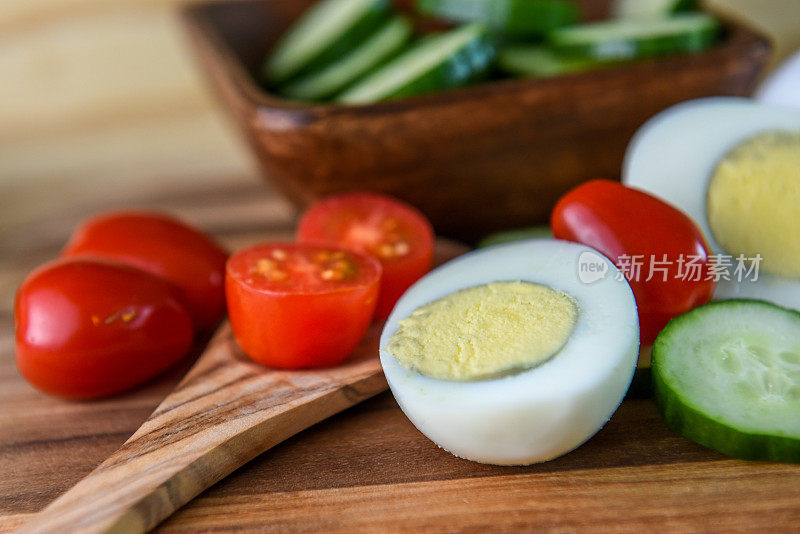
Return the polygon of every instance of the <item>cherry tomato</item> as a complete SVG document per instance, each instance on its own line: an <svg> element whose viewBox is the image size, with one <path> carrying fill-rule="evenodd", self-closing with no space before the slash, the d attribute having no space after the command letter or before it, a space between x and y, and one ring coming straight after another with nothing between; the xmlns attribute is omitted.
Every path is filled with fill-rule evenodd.
<svg viewBox="0 0 800 534"><path fill-rule="evenodd" d="M340 363L355 349L365 335L377 301L381 270L380 262L371 257L340 248L288 243L258 245L236 253L227 262L226 291L230 321L234 336L243 351L253 360L276 368L302 368L331 366Z"/></svg>
<svg viewBox="0 0 800 534"><path fill-rule="evenodd" d="M180 289L198 330L208 330L216 326L225 314L224 272L227 253L204 234L172 218L159 214L140 212L112 212L89 219L76 230L62 253L63 256L87 255L104 257L132 265L168 280Z"/></svg>
<svg viewBox="0 0 800 534"><path fill-rule="evenodd" d="M383 265L383 276L375 316L382 319L388 317L396 302L409 287L431 269L434 249L434 235L432 227L425 217L413 207L390 197L369 193L351 193L328 198L317 203L304 214L299 225L297 237L300 242L334 244L374 256Z"/></svg>
<svg viewBox="0 0 800 534"><path fill-rule="evenodd" d="M117 393L137 385L160 373L187 354L192 344L193 334L191 318L176 288L162 279L130 266L101 260L67 259L46 264L28 276L18 290L15 303L16 362L23 376L34 386L50 394L77 399L93 398Z"/></svg>
<svg viewBox="0 0 800 534"><path fill-rule="evenodd" d="M593 247L608 257L626 274L638 305L642 342L651 344L669 320L709 301L713 295L714 283L709 277L709 256L708 247L701 232L693 221L681 211L648 194L609 180L594 180L581 185L569 192L558 202L552 214L551 225L555 237L581 243Z"/></svg>

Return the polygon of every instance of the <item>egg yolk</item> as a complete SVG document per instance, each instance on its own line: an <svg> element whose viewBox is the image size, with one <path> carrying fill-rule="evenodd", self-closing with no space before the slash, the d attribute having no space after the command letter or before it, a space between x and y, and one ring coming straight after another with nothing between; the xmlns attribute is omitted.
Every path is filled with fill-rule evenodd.
<svg viewBox="0 0 800 534"><path fill-rule="evenodd" d="M734 257L742 254L747 258L754 258L760 253L762 260L760 267L765 271L787 277L800 277L800 239L796 238L800 220L800 132L767 132L745 141L729 153L717 166L710 181L707 199L707 215L712 234L721 247Z"/></svg>
<svg viewBox="0 0 800 534"><path fill-rule="evenodd" d="M538 284L516 281L512 282L495 282L462 290L420 307L409 317L400 321L398 329L389 341L388 349L403 366L434 378L457 381L478 380L536 366L548 360L565 345L575 327L579 312L575 300L565 293Z"/></svg>

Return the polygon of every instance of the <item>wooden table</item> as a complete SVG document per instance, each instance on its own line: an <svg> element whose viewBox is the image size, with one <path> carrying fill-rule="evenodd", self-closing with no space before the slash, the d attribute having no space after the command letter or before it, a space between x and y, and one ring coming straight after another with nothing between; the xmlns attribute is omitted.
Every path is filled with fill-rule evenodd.
<svg viewBox="0 0 800 534"><path fill-rule="evenodd" d="M522 530L639 532L652 530L685 532L734 531L790 532L800 530L800 465L734 461L682 438L666 428L650 400L627 400L603 430L580 449L549 463L528 467L493 467L460 460L437 448L412 426L387 392L306 431L264 454L191 502L162 525L163 532L251 531L418 531L424 527L438 531L518 531ZM55 255L73 226L85 215L65 205L63 210L2 244L0 276L0 531L12 530L88 473L128 437L173 386L189 363L133 393L93 403L64 402L36 392L21 379L14 367L12 301L16 285L33 266ZM188 188L184 195L148 200L147 207L169 211L205 228L233 249L261 240L291 237L294 220L289 206L258 184L248 186L237 183L237 187Z"/></svg>

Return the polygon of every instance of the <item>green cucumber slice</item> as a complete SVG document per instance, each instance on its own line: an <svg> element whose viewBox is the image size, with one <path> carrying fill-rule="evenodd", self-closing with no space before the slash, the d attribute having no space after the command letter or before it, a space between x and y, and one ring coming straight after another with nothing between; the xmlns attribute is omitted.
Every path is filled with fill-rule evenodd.
<svg viewBox="0 0 800 534"><path fill-rule="evenodd" d="M331 97L370 71L384 63L399 52L410 39L413 29L411 22L404 17L395 17L386 23L372 36L347 55L318 72L305 76L279 88L280 95L302 100L319 100Z"/></svg>
<svg viewBox="0 0 800 534"><path fill-rule="evenodd" d="M575 3L567 0L417 0L417 10L424 15L455 23L480 22L510 37L532 37L539 36L550 30L576 23L580 17L580 11Z"/></svg>
<svg viewBox="0 0 800 534"><path fill-rule="evenodd" d="M800 313L762 301L746 300L730 300L707 304L671 321L658 337L654 345L652 366L654 395L659 409L669 426L696 442L737 458L800 462Z"/></svg>
<svg viewBox="0 0 800 534"><path fill-rule="evenodd" d="M462 86L486 73L495 55L495 49L488 35L488 30L481 24L472 24L441 34L430 36L422 40L403 54L372 73L339 95L336 100L348 104L365 104L383 100Z"/></svg>
<svg viewBox="0 0 800 534"><path fill-rule="evenodd" d="M665 17L677 12L690 10L694 8L696 2L693 0L615 0L612 8L612 12L615 17L622 18L650 18Z"/></svg>
<svg viewBox="0 0 800 534"><path fill-rule="evenodd" d="M591 58L560 54L554 52L546 47L537 45L513 45L501 49L498 53L497 64L500 69L510 74L538 78L545 78L611 67L617 62L609 61L602 61Z"/></svg>
<svg viewBox="0 0 800 534"><path fill-rule="evenodd" d="M716 40L720 30L719 22L710 15L703 13L685 13L662 19L616 19L554 30L548 36L548 41L555 51L566 54L570 54L604 60L623 60L686 52L698 52L710 46Z"/></svg>
<svg viewBox="0 0 800 534"><path fill-rule="evenodd" d="M483 248L489 246L527 239L545 239L553 237L552 232L549 226L537 226L504 231L491 234L482 239L478 244L478 248Z"/></svg>
<svg viewBox="0 0 800 534"><path fill-rule="evenodd" d="M296 75L314 71L339 58L353 49L374 32L376 26L389 17L391 0L323 0L306 11L281 39L265 62L262 71L264 82L272 85L282 83Z"/></svg>

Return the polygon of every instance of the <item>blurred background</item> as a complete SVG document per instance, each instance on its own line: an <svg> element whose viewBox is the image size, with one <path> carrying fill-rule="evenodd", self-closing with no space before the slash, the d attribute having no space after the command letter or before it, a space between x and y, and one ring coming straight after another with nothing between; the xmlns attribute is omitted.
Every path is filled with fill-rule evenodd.
<svg viewBox="0 0 800 534"><path fill-rule="evenodd" d="M55 212L77 214L104 204L147 204L149 198L181 193L189 182L193 188L209 191L238 182L253 188L259 183L256 167L233 127L214 100L200 75L176 13L181 0L1 0L0 5L0 244L15 236L16 249L26 241L17 239L30 227ZM774 64L800 47L800 0L711 0L707 3L746 18L770 34L776 41Z"/></svg>

